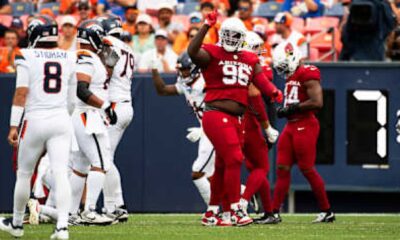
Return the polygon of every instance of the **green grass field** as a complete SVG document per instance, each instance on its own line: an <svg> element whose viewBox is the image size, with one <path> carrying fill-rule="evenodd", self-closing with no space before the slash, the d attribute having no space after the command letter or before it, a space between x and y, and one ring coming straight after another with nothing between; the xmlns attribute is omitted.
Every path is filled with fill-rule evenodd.
<svg viewBox="0 0 400 240"><path fill-rule="evenodd" d="M112 226L100 227L70 227L70 240L126 240L130 239L135 240L168 240L172 239L193 240L259 240L275 239L280 240L293 239L297 240L304 239L316 239L320 240L327 239L347 239L351 240L368 239L389 239L391 240L400 239L400 215L391 214L389 215L354 215L338 214L336 223L329 224L310 224L315 215L302 214L294 215L282 215L284 222L278 225L253 225L246 227L214 228L204 227L200 225L200 214L133 214L129 219L128 223L120 224ZM24 225L25 234L22 239L37 240L48 239L53 229L53 225L48 224L37 226ZM4 232L0 232L0 240L12 238Z"/></svg>

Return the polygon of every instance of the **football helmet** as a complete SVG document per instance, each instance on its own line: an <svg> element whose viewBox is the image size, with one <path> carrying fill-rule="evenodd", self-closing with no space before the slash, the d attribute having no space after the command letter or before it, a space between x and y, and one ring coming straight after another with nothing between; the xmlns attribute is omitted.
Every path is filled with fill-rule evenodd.
<svg viewBox="0 0 400 240"><path fill-rule="evenodd" d="M254 53L258 55L261 55L263 52L263 48L264 42L260 36L256 33L252 31L247 31L246 34L245 42L243 48L243 49Z"/></svg>
<svg viewBox="0 0 400 240"><path fill-rule="evenodd" d="M220 43L224 50L228 52L234 52L239 51L242 47L245 40L246 32L247 30L244 24L240 19L233 17L225 20L222 24L219 33Z"/></svg>
<svg viewBox="0 0 400 240"><path fill-rule="evenodd" d="M57 22L53 19L50 17L46 15L40 15L35 17L34 17L27 27L27 33L28 37L29 45L30 48L34 48L38 42L51 42L56 43L58 40L58 29Z"/></svg>
<svg viewBox="0 0 400 240"><path fill-rule="evenodd" d="M101 23L106 34L107 35L112 35L118 38L119 38L123 31L122 26L122 22L120 17L116 15L112 14L103 14L95 19Z"/></svg>
<svg viewBox="0 0 400 240"><path fill-rule="evenodd" d="M276 70L279 75L292 75L296 70L300 64L301 56L300 50L295 46L294 46L290 43L285 43L287 44L282 44L277 46L273 54L273 66Z"/></svg>
<svg viewBox="0 0 400 240"><path fill-rule="evenodd" d="M177 63L178 74L180 77L180 81L186 84L189 84L198 77L200 73L200 69L193 63L188 53L186 51L179 56ZM182 76L181 71L181 70L185 70L183 69L190 69L190 76L185 78Z"/></svg>
<svg viewBox="0 0 400 240"><path fill-rule="evenodd" d="M102 25L97 21L95 20L86 20L81 23L78 28L78 32L77 36L78 42L82 44L86 44L91 45L98 53L103 47L103 37L105 36L105 32Z"/></svg>

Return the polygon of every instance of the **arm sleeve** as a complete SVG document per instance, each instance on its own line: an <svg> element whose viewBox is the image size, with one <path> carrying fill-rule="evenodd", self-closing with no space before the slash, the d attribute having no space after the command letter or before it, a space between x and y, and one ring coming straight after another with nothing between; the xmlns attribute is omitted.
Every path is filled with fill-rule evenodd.
<svg viewBox="0 0 400 240"><path fill-rule="evenodd" d="M17 65L17 70L16 83L16 87L28 87L29 85L29 71L27 67L23 65Z"/></svg>
<svg viewBox="0 0 400 240"><path fill-rule="evenodd" d="M269 97L273 98L277 90L276 86L271 82L268 79L263 72L258 72L253 79L253 82L256 87L265 95Z"/></svg>
<svg viewBox="0 0 400 240"><path fill-rule="evenodd" d="M268 117L266 112L266 108L263 100L261 94L258 95L249 97L249 102L254 111L258 113L257 118L260 122L263 122L268 121Z"/></svg>

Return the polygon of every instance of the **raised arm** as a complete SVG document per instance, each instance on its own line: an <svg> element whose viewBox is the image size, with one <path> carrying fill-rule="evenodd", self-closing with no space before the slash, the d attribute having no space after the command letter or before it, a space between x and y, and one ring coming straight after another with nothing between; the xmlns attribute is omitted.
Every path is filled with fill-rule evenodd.
<svg viewBox="0 0 400 240"><path fill-rule="evenodd" d="M188 53L193 62L194 63L198 66L202 67L206 67L211 60L211 57L208 52L200 48L206 35L209 29L216 24L217 18L217 12L215 11L212 13L208 14L204 23L197 34L196 35L190 42L188 48Z"/></svg>
<svg viewBox="0 0 400 240"><path fill-rule="evenodd" d="M168 96L179 95L178 91L175 85L172 84L166 85L164 81L161 77L157 69L152 69L152 77L154 85L156 89L158 95L164 96Z"/></svg>

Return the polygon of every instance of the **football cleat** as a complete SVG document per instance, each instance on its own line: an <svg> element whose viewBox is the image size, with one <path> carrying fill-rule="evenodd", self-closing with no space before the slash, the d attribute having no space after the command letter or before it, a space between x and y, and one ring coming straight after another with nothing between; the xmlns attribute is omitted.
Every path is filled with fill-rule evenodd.
<svg viewBox="0 0 400 240"><path fill-rule="evenodd" d="M102 214L98 214L96 211L92 210L86 210L81 213L81 220L84 225L111 225L114 221L114 219L112 219Z"/></svg>
<svg viewBox="0 0 400 240"><path fill-rule="evenodd" d="M274 212L273 215L278 221L278 222L282 222L282 219L279 213L280 212Z"/></svg>
<svg viewBox="0 0 400 240"><path fill-rule="evenodd" d="M40 220L39 213L40 212L39 209L40 204L39 203L37 200L32 198L28 201L29 215L29 224L34 225L38 225Z"/></svg>
<svg viewBox="0 0 400 240"><path fill-rule="evenodd" d="M317 215L316 219L311 222L313 223L325 223L332 222L336 220L335 215L333 212L321 212L321 213Z"/></svg>
<svg viewBox="0 0 400 240"><path fill-rule="evenodd" d="M83 225L82 219L80 215L78 214L69 214L68 223L69 226L78 226Z"/></svg>
<svg viewBox="0 0 400 240"><path fill-rule="evenodd" d="M50 238L51 239L64 240L68 240L69 238L69 233L67 228L63 228L59 229L56 228Z"/></svg>
<svg viewBox="0 0 400 240"><path fill-rule="evenodd" d="M107 213L107 211L103 211L106 216L110 218L114 219L115 224L116 223L121 222L119 223L125 222L129 221L128 220L129 215L125 205L122 206L118 207L117 207L114 212L111 213Z"/></svg>
<svg viewBox="0 0 400 240"><path fill-rule="evenodd" d="M13 221L12 218L6 218L0 217L0 230L3 231L7 232L13 236L16 237L22 237L24 234L23 226L14 226L12 222Z"/></svg>
<svg viewBox="0 0 400 240"><path fill-rule="evenodd" d="M226 220L222 220L220 214L216 214L212 211L207 211L207 212L203 214L202 221L202 225L205 226L222 226L220 227L227 226L232 226L230 219Z"/></svg>
<svg viewBox="0 0 400 240"><path fill-rule="evenodd" d="M254 223L257 224L276 224L280 222L281 221L277 218L275 218L273 214L269 214L265 213L264 214L261 218L254 219Z"/></svg>
<svg viewBox="0 0 400 240"><path fill-rule="evenodd" d="M253 223L253 219L249 217L247 212L245 209L244 210L240 204L238 204L238 208L235 210L231 210L231 220L233 225L238 226L245 226L250 224Z"/></svg>

